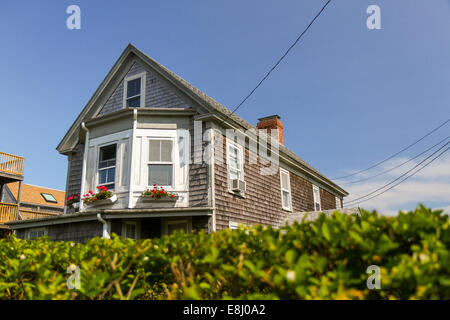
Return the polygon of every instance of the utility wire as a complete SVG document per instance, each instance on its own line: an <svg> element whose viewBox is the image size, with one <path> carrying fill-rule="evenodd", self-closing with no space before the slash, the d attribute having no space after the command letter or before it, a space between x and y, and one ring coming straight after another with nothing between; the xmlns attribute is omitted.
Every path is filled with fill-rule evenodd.
<svg viewBox="0 0 450 320"><path fill-rule="evenodd" d="M417 170L417 171L406 177L396 184L387 189L382 192L367 199L363 200L360 201L355 204L352 205L354 205L362 203L381 195L386 192L392 189L396 186L400 184L409 178L413 176L419 172L430 164L435 160L441 156L450 149L450 147L449 147L443 151L438 155L435 157L422 167Z"/></svg>
<svg viewBox="0 0 450 320"><path fill-rule="evenodd" d="M365 195L352 200L346 203L346 204L356 202L361 199L365 198L381 190L397 181L419 166L434 155L444 148L449 144L450 144L450 141L449 141L430 155L424 159L412 168L401 175L395 179L381 187ZM450 148L448 148L442 153L444 153ZM366 200L362 200L364 201L368 200L367 198ZM388 190L391 189L390 187Z"/></svg>
<svg viewBox="0 0 450 320"><path fill-rule="evenodd" d="M332 0L328 0L325 4L321 9L311 21L304 31L301 33L295 41L288 49L283 55L276 63L266 74L262 79L256 86L239 104L232 112L232 114L236 112L245 102L258 88L268 77L276 68L280 63L287 55L290 51L299 41L312 25L315 21L322 13L331 1Z"/></svg>
<svg viewBox="0 0 450 320"><path fill-rule="evenodd" d="M450 122L450 118L447 120L418 140L406 147L396 153L381 161L367 168L351 174L335 178L332 178L332 180L338 180L346 178L352 176L356 175L374 168L389 160L393 158L404 151L405 151L418 143L439 129L445 125L449 122Z"/></svg>
<svg viewBox="0 0 450 320"><path fill-rule="evenodd" d="M412 158L398 165L391 168L380 173L363 179L352 181L345 183L341 183L341 185L349 185L369 180L376 177L383 175L391 171L404 165L405 164L414 160L440 144L450 138L450 136L448 136L436 144L429 148Z"/></svg>

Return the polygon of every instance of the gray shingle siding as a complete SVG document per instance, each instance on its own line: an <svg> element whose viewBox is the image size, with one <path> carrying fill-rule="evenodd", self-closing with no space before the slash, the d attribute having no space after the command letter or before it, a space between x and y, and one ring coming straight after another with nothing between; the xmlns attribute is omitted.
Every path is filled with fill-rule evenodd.
<svg viewBox="0 0 450 320"><path fill-rule="evenodd" d="M66 195L70 196L77 193L80 193L81 187L82 166L83 160L84 148L84 144L78 144L75 149L75 151L71 156L68 165L68 171L69 169L68 177Z"/></svg>
<svg viewBox="0 0 450 320"><path fill-rule="evenodd" d="M194 157L195 157L194 134L194 123L192 117L189 132L190 130L191 146L191 163L189 167L189 207L197 207L208 206L209 202L208 191L209 179L208 170L208 166L204 160L201 164L195 164ZM208 142L203 142L202 151L203 153ZM202 136L205 130L203 125L202 132Z"/></svg>
<svg viewBox="0 0 450 320"><path fill-rule="evenodd" d="M145 108L188 108L187 104L154 75L146 70L138 63L134 63L128 72L126 77L132 76L146 71L145 98ZM98 116L100 116L119 110L123 108L124 80L122 80L119 85L105 104Z"/></svg>

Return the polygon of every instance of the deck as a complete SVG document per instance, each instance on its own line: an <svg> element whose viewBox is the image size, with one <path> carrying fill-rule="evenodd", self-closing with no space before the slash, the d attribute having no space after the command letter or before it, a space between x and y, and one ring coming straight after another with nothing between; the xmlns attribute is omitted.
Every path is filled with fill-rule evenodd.
<svg viewBox="0 0 450 320"><path fill-rule="evenodd" d="M1 152L0 151L0 184L3 184L18 181L22 181L23 179L24 166L25 158Z"/></svg>
<svg viewBox="0 0 450 320"><path fill-rule="evenodd" d="M4 224L4 223L16 220L17 212L18 208L17 204L3 203L0 202L0 224ZM19 211L20 213L18 217L19 220L26 220L30 219L41 218L49 216L53 216L58 215L54 213L42 212L33 211L28 209L20 209Z"/></svg>

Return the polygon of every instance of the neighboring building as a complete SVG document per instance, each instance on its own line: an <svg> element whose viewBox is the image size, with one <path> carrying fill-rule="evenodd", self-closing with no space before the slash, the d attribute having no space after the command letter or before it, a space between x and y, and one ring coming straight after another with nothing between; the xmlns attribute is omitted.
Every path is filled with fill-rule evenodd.
<svg viewBox="0 0 450 320"><path fill-rule="evenodd" d="M17 220L22 220L39 218L46 216L52 216L63 213L65 196L63 191L60 191L29 185L22 183L25 158L1 152L0 153L0 238L9 233L9 228L5 223Z"/></svg>
<svg viewBox="0 0 450 320"><path fill-rule="evenodd" d="M23 215L34 213L38 214L41 213L52 215L58 215L64 213L65 197L65 192L58 190L22 183L20 201L20 213ZM19 185L19 183L12 183L5 185L2 202L17 204Z"/></svg>
<svg viewBox="0 0 450 320"><path fill-rule="evenodd" d="M109 186L117 197L117 201L108 204L87 206L80 202L79 212L65 214L61 216L8 223L20 237L32 237L37 234L45 234L56 240L84 241L95 236L108 236L113 233L132 238L157 237L177 229L193 232L204 230L208 232L234 227L240 224L260 224L278 227L292 212L317 211L343 207L343 198L349 194L284 146L283 126L278 115L258 119L257 129L278 130L279 147L274 141L269 144L273 149L268 152L256 142L261 142L260 136L256 135L256 128L131 45L125 50L59 144L57 150L68 157L68 166L66 192L68 196L78 193L84 194L100 185ZM179 195L176 201L147 201L141 195L144 190L155 184ZM242 133L243 141L226 136L226 129L235 129ZM279 157L279 166L266 162ZM269 168L276 169L269 174L264 174Z"/></svg>

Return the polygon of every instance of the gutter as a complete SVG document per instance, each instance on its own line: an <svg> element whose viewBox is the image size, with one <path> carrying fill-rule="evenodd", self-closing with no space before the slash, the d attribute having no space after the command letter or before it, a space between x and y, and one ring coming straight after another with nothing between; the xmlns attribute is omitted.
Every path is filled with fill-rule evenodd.
<svg viewBox="0 0 450 320"><path fill-rule="evenodd" d="M106 239L110 239L110 236L108 230L108 223L102 217L100 213L98 213L97 216L97 220L102 223L103 227L103 232L102 237Z"/></svg>

